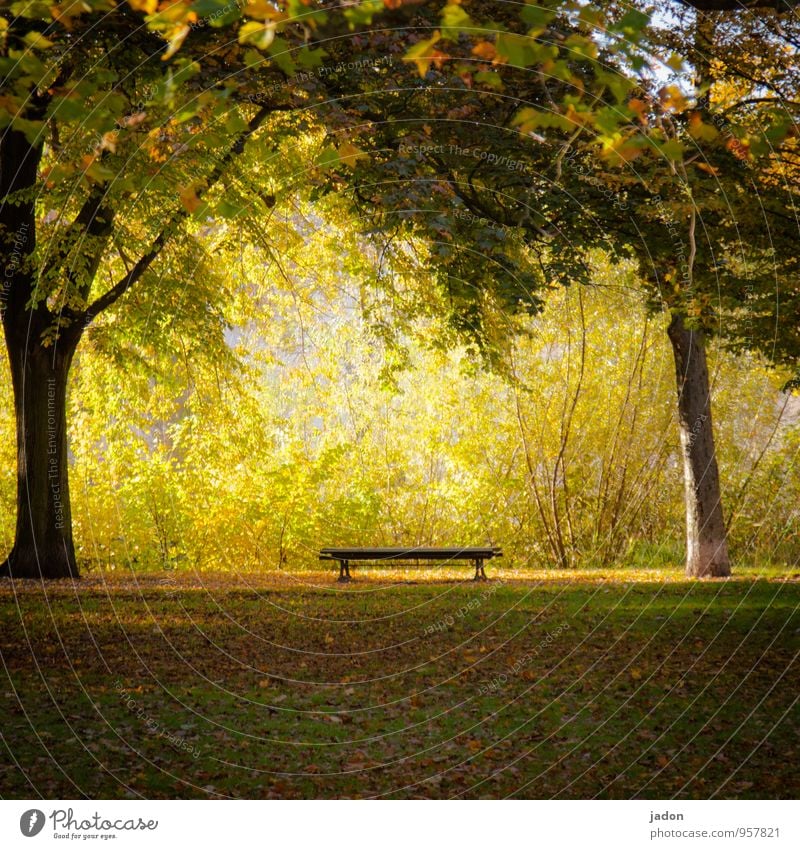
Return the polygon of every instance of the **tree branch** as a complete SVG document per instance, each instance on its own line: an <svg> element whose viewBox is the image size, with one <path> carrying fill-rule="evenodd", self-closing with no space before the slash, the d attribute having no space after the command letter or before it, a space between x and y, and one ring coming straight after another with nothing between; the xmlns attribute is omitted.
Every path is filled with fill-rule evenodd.
<svg viewBox="0 0 800 849"><path fill-rule="evenodd" d="M124 276L110 289L98 298L78 316L84 327L92 321L103 311L115 303L121 297L142 277L170 239L178 225L182 223L189 215L188 210L182 209L175 212L170 220L153 241L150 247ZM201 198L218 182L231 162L243 152L246 142L262 125L268 116L274 112L284 111L285 107L263 106L248 123L248 127L239 136L205 179L205 186L196 191L197 197Z"/></svg>
<svg viewBox="0 0 800 849"><path fill-rule="evenodd" d="M800 0L680 0L681 4L703 12L718 11L730 11L737 12L754 9L773 10L780 13L790 11L800 4Z"/></svg>
<svg viewBox="0 0 800 849"><path fill-rule="evenodd" d="M112 210L104 205L107 191L107 183L94 186L75 218L69 225L60 242L60 247L44 269L43 277L47 278L56 271L67 259L71 251L72 246L84 235L102 237L110 234L114 215ZM96 268L99 264L102 251L101 247L92 258L89 267ZM89 285L94 274L89 274Z"/></svg>

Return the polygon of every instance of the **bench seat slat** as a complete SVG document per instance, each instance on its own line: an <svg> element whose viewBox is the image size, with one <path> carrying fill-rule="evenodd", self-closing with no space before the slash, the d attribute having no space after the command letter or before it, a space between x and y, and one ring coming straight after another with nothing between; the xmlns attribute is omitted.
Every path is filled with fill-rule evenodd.
<svg viewBox="0 0 800 849"><path fill-rule="evenodd" d="M375 560L403 559L408 560L422 559L433 560L464 559L472 560L477 559L490 559L494 557L502 556L502 552L498 547L434 548L383 548L325 548L320 550L320 559Z"/></svg>

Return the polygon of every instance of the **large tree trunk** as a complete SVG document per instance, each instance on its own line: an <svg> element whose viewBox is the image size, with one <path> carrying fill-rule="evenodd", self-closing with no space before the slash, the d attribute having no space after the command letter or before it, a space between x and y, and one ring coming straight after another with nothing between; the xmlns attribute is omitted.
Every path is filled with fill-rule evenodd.
<svg viewBox="0 0 800 849"><path fill-rule="evenodd" d="M54 578L79 577L73 544L69 488L66 419L66 390L69 369L76 346L59 341L55 346L44 348L33 332L28 341L7 334L7 343L12 375L17 431L17 520L14 546L6 561L0 567L0 573L16 578Z"/></svg>
<svg viewBox="0 0 800 849"><path fill-rule="evenodd" d="M677 383L680 437L683 458L686 512L686 574L690 577L722 577L730 575L726 528L723 517L718 469L715 450L710 398L710 390L703 331L687 329L681 314L674 314L668 328L668 335L673 348Z"/></svg>
<svg viewBox="0 0 800 849"><path fill-rule="evenodd" d="M49 348L42 345L43 332L53 330L56 321L41 298L36 298L37 275L30 263L36 244L35 189L42 152L42 141L30 142L23 132L7 128L0 136L0 263L2 267L2 285L0 289L0 310L11 372L15 406L17 446L17 519L14 545L6 561L0 565L0 574L20 578L60 578L78 575L73 547L69 496L66 421L66 391L68 372L81 332L78 326L65 331ZM45 105L37 94L32 94L33 118L43 118Z"/></svg>

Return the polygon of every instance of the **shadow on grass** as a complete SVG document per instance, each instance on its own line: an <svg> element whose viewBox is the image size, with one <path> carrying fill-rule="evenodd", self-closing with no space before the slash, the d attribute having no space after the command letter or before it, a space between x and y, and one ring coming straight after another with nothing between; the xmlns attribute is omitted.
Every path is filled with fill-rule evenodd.
<svg viewBox="0 0 800 849"><path fill-rule="evenodd" d="M363 569L352 585L336 585L330 570L278 574L94 575L76 584L4 583L0 589L3 730L0 781L4 797L127 797L507 797L792 797L797 794L798 718L796 686L800 593L796 579L751 570L726 581L687 582L678 569L570 572L497 569L488 583L475 583L460 569Z"/></svg>

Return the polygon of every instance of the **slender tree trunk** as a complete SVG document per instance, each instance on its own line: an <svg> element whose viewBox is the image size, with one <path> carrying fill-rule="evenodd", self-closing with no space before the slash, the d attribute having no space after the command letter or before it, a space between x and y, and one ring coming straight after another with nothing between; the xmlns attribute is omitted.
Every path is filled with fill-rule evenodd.
<svg viewBox="0 0 800 849"><path fill-rule="evenodd" d="M710 398L710 389L703 331L687 329L681 314L674 314L667 331L673 349L676 371L681 449L683 457L686 512L686 574L690 577L722 577L730 575L726 528L723 517L718 469L715 450Z"/></svg>
<svg viewBox="0 0 800 849"><path fill-rule="evenodd" d="M42 347L37 334L29 333L30 341L7 335L7 345L11 367L17 430L17 520L14 547L0 569L0 573L16 578L55 578L78 577L73 541L69 491L66 416L66 390L69 369L76 345L60 341L51 347Z"/></svg>

